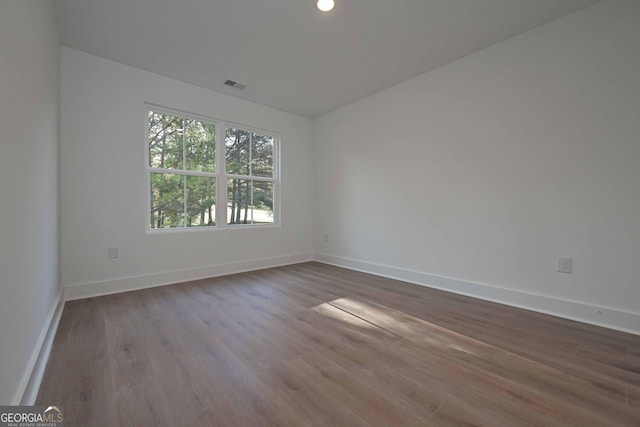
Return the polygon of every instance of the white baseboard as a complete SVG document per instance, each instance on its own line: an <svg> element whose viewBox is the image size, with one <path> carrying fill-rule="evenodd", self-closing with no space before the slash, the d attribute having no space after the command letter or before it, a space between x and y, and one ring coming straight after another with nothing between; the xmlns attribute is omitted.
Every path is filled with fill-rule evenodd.
<svg viewBox="0 0 640 427"><path fill-rule="evenodd" d="M65 285L65 297L67 301L111 294L167 285L189 281L274 267L310 261L314 258L310 253L305 253L275 257L265 258L240 262L215 265L191 269L162 272L87 283L70 285Z"/></svg>
<svg viewBox="0 0 640 427"><path fill-rule="evenodd" d="M13 398L12 405L32 405L35 403L40 386L45 370L61 316L64 308L65 300L63 296L63 292L59 292L51 308L37 342L33 350L27 366Z"/></svg>
<svg viewBox="0 0 640 427"><path fill-rule="evenodd" d="M580 302L567 300L489 285L434 275L426 273L326 254L315 253L314 260L319 262L424 286L503 304L603 327L630 333L640 335L640 313L634 313L608 307L597 306ZM596 314L597 309L603 314Z"/></svg>

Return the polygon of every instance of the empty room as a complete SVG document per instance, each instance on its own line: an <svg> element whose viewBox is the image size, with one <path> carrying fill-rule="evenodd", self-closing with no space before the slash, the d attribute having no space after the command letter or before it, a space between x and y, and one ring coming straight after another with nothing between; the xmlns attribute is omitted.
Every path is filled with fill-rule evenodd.
<svg viewBox="0 0 640 427"><path fill-rule="evenodd" d="M640 426L640 0L0 0L0 424L4 426Z"/></svg>

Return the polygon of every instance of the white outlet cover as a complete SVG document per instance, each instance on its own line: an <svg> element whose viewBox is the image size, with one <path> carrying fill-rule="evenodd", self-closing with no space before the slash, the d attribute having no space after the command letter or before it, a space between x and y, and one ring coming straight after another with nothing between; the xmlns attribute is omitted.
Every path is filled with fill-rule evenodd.
<svg viewBox="0 0 640 427"><path fill-rule="evenodd" d="M558 272L565 273L572 273L572 258L558 258Z"/></svg>

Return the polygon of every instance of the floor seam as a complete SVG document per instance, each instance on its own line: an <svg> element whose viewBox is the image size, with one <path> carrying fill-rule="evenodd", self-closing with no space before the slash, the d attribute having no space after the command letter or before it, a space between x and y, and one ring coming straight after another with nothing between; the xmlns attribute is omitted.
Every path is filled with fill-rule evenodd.
<svg viewBox="0 0 640 427"><path fill-rule="evenodd" d="M330 302L327 303L327 304L350 315L359 319L375 327L391 334L399 338L405 339L405 338L381 326L351 312L350 312L343 308L335 305Z"/></svg>

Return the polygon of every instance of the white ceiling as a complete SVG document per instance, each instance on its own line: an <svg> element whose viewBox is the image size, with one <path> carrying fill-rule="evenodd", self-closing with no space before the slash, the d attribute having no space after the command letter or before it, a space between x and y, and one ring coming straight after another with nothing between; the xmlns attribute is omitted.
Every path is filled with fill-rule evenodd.
<svg viewBox="0 0 640 427"><path fill-rule="evenodd" d="M463 56L592 4L597 0L337 0L336 10L329 13L318 12L311 0L55 0L61 37L64 45L159 74L305 116L314 117L450 62ZM242 92L223 86L227 78L248 85Z"/></svg>

